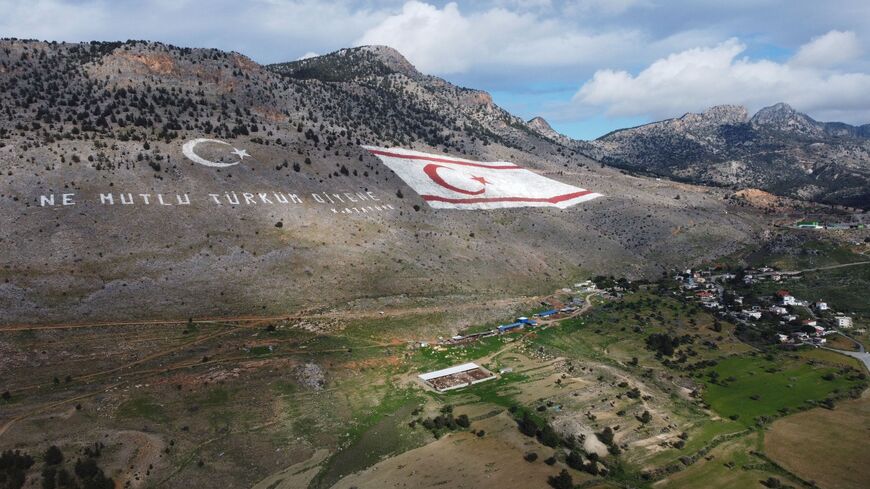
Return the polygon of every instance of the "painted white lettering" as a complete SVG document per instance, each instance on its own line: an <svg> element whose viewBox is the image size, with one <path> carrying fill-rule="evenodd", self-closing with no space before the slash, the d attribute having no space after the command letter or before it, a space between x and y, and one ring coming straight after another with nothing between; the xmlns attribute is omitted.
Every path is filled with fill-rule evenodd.
<svg viewBox="0 0 870 489"><path fill-rule="evenodd" d="M52 206L56 205L55 204L54 194L52 194L48 196L42 195L40 197L40 203L41 207L43 207L47 205Z"/></svg>
<svg viewBox="0 0 870 489"><path fill-rule="evenodd" d="M74 202L73 197L76 195L72 193L64 193L66 194L62 194L62 205L66 206L75 205L75 200Z"/></svg>
<svg viewBox="0 0 870 489"><path fill-rule="evenodd" d="M311 194L315 201L322 204L323 203L325 203L324 199L318 194L314 193L312 194Z"/></svg>
<svg viewBox="0 0 870 489"><path fill-rule="evenodd" d="M353 198L353 196L349 193L344 193L343 195L351 202L357 202L357 200Z"/></svg>
<svg viewBox="0 0 870 489"><path fill-rule="evenodd" d="M105 204L107 203L110 205L114 205L114 199L112 194L110 193L105 194L101 193L100 198L101 204Z"/></svg>
<svg viewBox="0 0 870 489"><path fill-rule="evenodd" d="M232 198L230 198L230 193L225 193L225 195L229 203L233 205L239 205L240 202L237 195L233 191L232 193Z"/></svg>
<svg viewBox="0 0 870 489"><path fill-rule="evenodd" d="M282 194L284 193L273 192L273 194L275 198L278 203L285 204L289 203L288 198Z"/></svg>
<svg viewBox="0 0 870 489"><path fill-rule="evenodd" d="M246 205L255 204L256 204L256 202L252 193L248 193L246 192L242 194L245 200Z"/></svg>
<svg viewBox="0 0 870 489"><path fill-rule="evenodd" d="M120 201L122 205L133 205L134 201L132 193L128 193L126 194L122 193L120 194L119 195Z"/></svg>
<svg viewBox="0 0 870 489"><path fill-rule="evenodd" d="M269 200L265 193L258 193L258 195L263 203L272 204L273 204L273 202Z"/></svg>
<svg viewBox="0 0 870 489"><path fill-rule="evenodd" d="M373 192L369 191L365 193L369 196L370 200L371 199L375 201L381 200L374 196Z"/></svg>
<svg viewBox="0 0 870 489"><path fill-rule="evenodd" d="M158 200L160 204L161 205L170 206L173 204L164 202L162 194L157 194Z"/></svg>
<svg viewBox="0 0 870 489"><path fill-rule="evenodd" d="M145 204L147 205L150 204L149 200L150 194L139 194L143 199Z"/></svg>
<svg viewBox="0 0 870 489"><path fill-rule="evenodd" d="M302 203L302 199L295 194L288 194L288 198L289 197L291 202L295 203L300 204Z"/></svg>
<svg viewBox="0 0 870 489"><path fill-rule="evenodd" d="M176 195L178 203L178 205L190 205L190 199L187 193L182 195Z"/></svg>
<svg viewBox="0 0 870 489"><path fill-rule="evenodd" d="M208 194L214 201L217 205L222 205L219 199L219 195L217 194Z"/></svg>

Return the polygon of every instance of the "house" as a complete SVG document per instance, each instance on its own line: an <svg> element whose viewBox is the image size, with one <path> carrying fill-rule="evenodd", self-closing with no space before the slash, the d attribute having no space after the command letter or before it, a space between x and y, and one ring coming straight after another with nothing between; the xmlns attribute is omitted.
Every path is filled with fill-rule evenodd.
<svg viewBox="0 0 870 489"><path fill-rule="evenodd" d="M782 298L788 296L792 295L791 294L787 289L780 289L775 293L777 297Z"/></svg>
<svg viewBox="0 0 870 489"><path fill-rule="evenodd" d="M825 330L824 327L816 325L817 326L813 326L816 335L823 335L825 334Z"/></svg>
<svg viewBox="0 0 870 489"><path fill-rule="evenodd" d="M797 320L799 318L795 315L792 315L791 314L784 316L783 320L790 322Z"/></svg>
<svg viewBox="0 0 870 489"><path fill-rule="evenodd" d="M851 317L842 316L838 316L835 318L836 322L836 326L839 328L852 328L853 322Z"/></svg>
<svg viewBox="0 0 870 489"><path fill-rule="evenodd" d="M743 305L743 300L745 299L741 296L734 298L734 303L738 305Z"/></svg>
<svg viewBox="0 0 870 489"><path fill-rule="evenodd" d="M782 305L787 306L792 306L799 305L798 302L795 297L790 295L785 295L787 296L782 297Z"/></svg>
<svg viewBox="0 0 870 489"><path fill-rule="evenodd" d="M770 311L775 314L782 315L784 315L788 314L788 310L784 307L775 305L770 307Z"/></svg>
<svg viewBox="0 0 870 489"><path fill-rule="evenodd" d="M817 321L814 319L807 319L802 321L802 325L806 326L813 327L817 326Z"/></svg>
<svg viewBox="0 0 870 489"><path fill-rule="evenodd" d="M777 334L777 337L780 343L785 343L787 342L789 338L787 335L783 334Z"/></svg>
<svg viewBox="0 0 870 489"><path fill-rule="evenodd" d="M825 311L829 309L829 307L825 302L819 301L814 304L814 307L819 311Z"/></svg>
<svg viewBox="0 0 870 489"><path fill-rule="evenodd" d="M712 291L708 290L701 290L703 291L696 292L695 295L703 301L705 301L713 299L715 295Z"/></svg>
<svg viewBox="0 0 870 489"><path fill-rule="evenodd" d="M753 319L757 320L761 319L762 315L761 311L757 311L743 310L742 313L745 317L749 319Z"/></svg>

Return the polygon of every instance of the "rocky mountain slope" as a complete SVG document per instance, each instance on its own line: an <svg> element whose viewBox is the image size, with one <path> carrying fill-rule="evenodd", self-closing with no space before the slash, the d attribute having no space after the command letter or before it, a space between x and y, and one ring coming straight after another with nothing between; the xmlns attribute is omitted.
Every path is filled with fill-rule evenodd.
<svg viewBox="0 0 870 489"><path fill-rule="evenodd" d="M687 114L682 117L613 132L591 142L592 150L583 149L583 153L616 167L642 171L690 182L741 188L760 188L773 193L801 199L870 209L870 125L852 126L846 124L818 122L785 104L781 103L762 109L750 118L745 108L736 106L716 106L700 114Z"/></svg>
<svg viewBox="0 0 870 489"><path fill-rule="evenodd" d="M582 144L551 137L539 123L528 124L497 107L486 92L462 88L420 73L395 51L381 47L354 48L294 63L262 66L239 54L145 42L68 44L7 40L0 42L0 196L0 257L0 322L19 322L267 314L279 314L364 298L395 297L401 300L462 294L483 298L548 291L573 279L596 274L642 276L724 253L755 239L765 217L729 198L726 190L632 176L579 155ZM604 197L569 209L533 208L490 211L440 211L429 208L415 192L363 148L363 144L404 147L477 159L511 161L558 180L604 193ZM238 165L216 168L194 163L183 155L183 145L198 138L223 140L202 145L214 161L242 160Z"/></svg>

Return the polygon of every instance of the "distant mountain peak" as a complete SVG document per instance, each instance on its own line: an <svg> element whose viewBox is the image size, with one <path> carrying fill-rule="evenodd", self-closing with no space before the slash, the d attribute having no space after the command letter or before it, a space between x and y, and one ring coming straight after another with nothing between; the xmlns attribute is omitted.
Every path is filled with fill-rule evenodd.
<svg viewBox="0 0 870 489"><path fill-rule="evenodd" d="M423 76L400 52L388 46L378 45L367 45L351 48L346 48L327 54L286 63L273 64L268 67L272 70L297 79L306 79L313 78L325 81L347 81L372 76L384 76L392 74L399 74L416 79Z"/></svg>
<svg viewBox="0 0 870 489"><path fill-rule="evenodd" d="M752 117L751 121L752 125L761 126L778 131L817 136L821 136L825 134L824 124L816 121L810 117L796 110L786 103L781 102L771 106L762 108Z"/></svg>
<svg viewBox="0 0 870 489"><path fill-rule="evenodd" d="M564 136L552 128L552 127L543 117L537 116L527 121L528 127L539 134L540 134L551 139L557 140L564 137Z"/></svg>

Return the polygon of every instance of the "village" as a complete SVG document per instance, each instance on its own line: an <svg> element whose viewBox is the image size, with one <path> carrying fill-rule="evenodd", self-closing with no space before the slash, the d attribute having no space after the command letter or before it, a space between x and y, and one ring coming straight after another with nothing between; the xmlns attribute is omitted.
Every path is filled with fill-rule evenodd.
<svg viewBox="0 0 870 489"><path fill-rule="evenodd" d="M775 336L769 339L787 347L802 345L822 346L827 343L826 335L839 334L849 337L846 332L853 330L853 318L840 311L834 311L822 297L812 301L806 298L797 298L788 290L788 284L801 278L801 273L779 271L770 266L742 270L738 273L726 272L712 268L697 270L688 269L673 277L686 299L691 300L712 311L715 315L745 326L766 326ZM764 282L773 283L781 286L772 295L739 295L739 291L751 291L751 286ZM862 334L865 330L858 328L853 331Z"/></svg>

